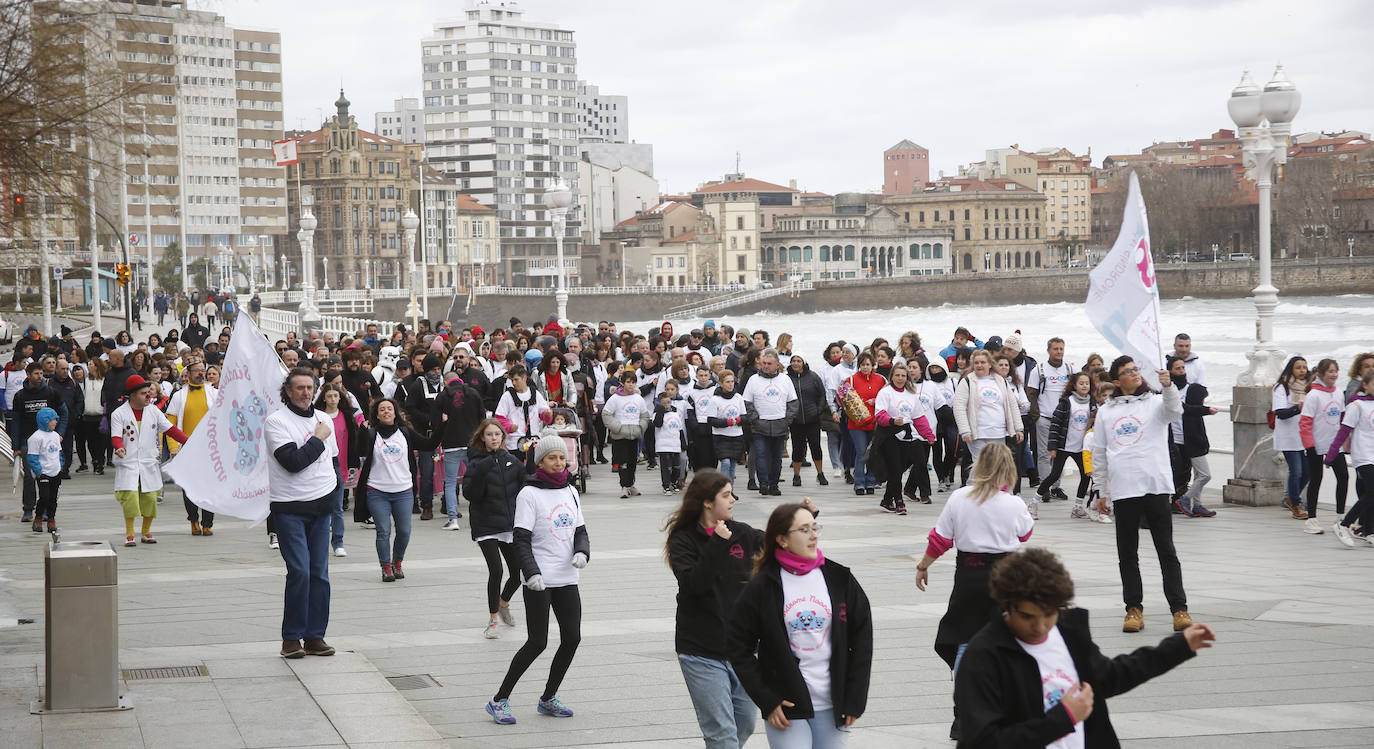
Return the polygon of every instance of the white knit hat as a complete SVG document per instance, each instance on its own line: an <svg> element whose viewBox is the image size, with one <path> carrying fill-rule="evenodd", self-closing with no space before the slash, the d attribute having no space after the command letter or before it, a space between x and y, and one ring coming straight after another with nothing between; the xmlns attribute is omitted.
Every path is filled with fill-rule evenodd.
<svg viewBox="0 0 1374 749"><path fill-rule="evenodd" d="M552 427L546 427L540 432L540 437L534 449L534 463L537 467L547 455L555 451L562 452L567 457L567 449L564 440Z"/></svg>

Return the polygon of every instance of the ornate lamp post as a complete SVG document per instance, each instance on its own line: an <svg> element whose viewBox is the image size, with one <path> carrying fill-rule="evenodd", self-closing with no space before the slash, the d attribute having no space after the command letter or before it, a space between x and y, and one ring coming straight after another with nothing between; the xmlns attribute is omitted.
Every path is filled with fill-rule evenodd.
<svg viewBox="0 0 1374 749"><path fill-rule="evenodd" d="M417 330L421 312L417 299L417 287L419 282L415 252L416 232L419 226L419 219L413 210L408 209L401 221L405 236L409 258L409 305L406 313L411 319L413 329Z"/></svg>
<svg viewBox="0 0 1374 749"><path fill-rule="evenodd" d="M319 328L321 316L315 300L313 236L318 223L312 211L313 198L309 191L302 191L301 196L301 214L297 236L300 243L302 255L301 267L302 273L302 297L299 308L299 319L305 334Z"/></svg>
<svg viewBox="0 0 1374 749"><path fill-rule="evenodd" d="M249 271L248 275L249 285L249 293L250 297L257 293L256 281L257 269L257 256L254 251L256 246L256 238L252 235L248 235L244 240L248 247L249 265Z"/></svg>
<svg viewBox="0 0 1374 749"><path fill-rule="evenodd" d="M556 245L557 268L555 298L558 318L560 321L568 318L566 312L568 296L563 248L563 241L566 230L566 218L567 212L572 203L572 191L560 178L544 192L544 201L552 215L552 227Z"/></svg>
<svg viewBox="0 0 1374 749"><path fill-rule="evenodd" d="M1252 292L1257 312L1257 339L1252 350L1246 354L1250 366L1238 378L1233 390L1232 422L1235 463L1233 477L1222 490L1225 502L1252 506L1278 504L1283 493L1283 471L1273 459L1275 454L1267 443L1273 438L1266 421L1271 402L1270 390L1285 357L1274 341L1273 314L1278 302L1278 289L1272 284L1271 211L1271 192L1275 168L1286 163L1291 123L1300 107L1301 97L1295 86L1288 80L1280 64L1262 90L1253 81L1247 70L1232 92L1227 105L1230 117L1236 123L1248 178L1255 182L1258 194L1259 284Z"/></svg>
<svg viewBox="0 0 1374 749"><path fill-rule="evenodd" d="M329 261L327 255L321 258L323 266L323 284L324 290L329 291L329 280L328 265Z"/></svg>

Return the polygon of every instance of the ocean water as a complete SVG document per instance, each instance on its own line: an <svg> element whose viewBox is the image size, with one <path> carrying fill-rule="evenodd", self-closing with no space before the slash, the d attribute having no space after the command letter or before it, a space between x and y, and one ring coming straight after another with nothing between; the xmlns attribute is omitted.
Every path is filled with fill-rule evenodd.
<svg viewBox="0 0 1374 749"><path fill-rule="evenodd" d="M1082 303L967 305L920 306L807 314L718 315L710 319L739 328L767 330L775 342L779 333L790 332L794 340L793 350L815 363L829 342L842 339L865 346L881 335L895 348L898 337L909 329L918 332L925 350L934 353L948 344L956 326L966 326L981 340L1020 330L1029 354L1043 360L1047 339L1056 336L1066 339L1066 359L1078 366L1093 352L1101 354L1108 363L1118 354L1089 323ZM1251 299L1184 299L1161 302L1162 336L1171 343L1175 333L1187 332L1193 340L1193 351L1201 356L1207 369L1211 404L1222 410L1208 420L1209 437L1216 449L1230 451L1232 438L1226 416L1235 379L1247 366L1245 355L1256 339L1256 311ZM1281 297L1274 319L1276 342L1287 355L1302 354L1313 366L1320 358L1331 357L1341 362L1343 373L1358 352L1374 350L1374 294L1315 297ZM678 334L703 325L705 318L687 320L669 318ZM639 320L622 324L621 328L643 333L663 321Z"/></svg>

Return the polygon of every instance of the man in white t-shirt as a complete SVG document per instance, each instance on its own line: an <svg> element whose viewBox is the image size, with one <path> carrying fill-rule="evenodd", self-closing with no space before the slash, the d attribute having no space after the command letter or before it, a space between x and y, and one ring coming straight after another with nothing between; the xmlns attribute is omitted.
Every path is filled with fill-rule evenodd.
<svg viewBox="0 0 1374 749"><path fill-rule="evenodd" d="M1064 361L1065 342L1061 337L1050 338L1047 347L1047 359L1030 370L1026 380L1026 392L1031 404L1030 416L1035 426L1035 441L1033 445L1038 476L1049 476L1053 461L1048 448L1050 420L1067 385L1068 378L1076 371L1072 364ZM1041 488L1041 494L1057 500L1066 500L1067 496L1059 487L1057 479L1052 487Z"/></svg>

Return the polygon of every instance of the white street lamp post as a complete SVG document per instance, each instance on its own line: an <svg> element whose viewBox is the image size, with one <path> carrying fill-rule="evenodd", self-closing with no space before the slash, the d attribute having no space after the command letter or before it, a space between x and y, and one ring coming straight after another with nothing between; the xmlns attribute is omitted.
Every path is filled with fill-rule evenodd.
<svg viewBox="0 0 1374 749"><path fill-rule="evenodd" d="M413 210L408 209L401 221L405 236L409 258L409 304L406 315L411 319L413 329L418 331L421 311L417 298L418 275L415 251L416 234L419 224L419 219Z"/></svg>
<svg viewBox="0 0 1374 749"><path fill-rule="evenodd" d="M248 252L249 258L249 292L250 296L256 294L257 256L254 251L256 246L256 238L252 235L248 235L245 240L249 248Z"/></svg>
<svg viewBox="0 0 1374 749"><path fill-rule="evenodd" d="M321 317L315 299L313 235L318 223L312 212L313 197L307 190L301 193L301 214L297 236L301 246L302 258L302 297L299 308L299 319L303 329L306 334L318 327Z"/></svg>
<svg viewBox="0 0 1374 749"><path fill-rule="evenodd" d="M1218 262L1218 254L1219 246L1217 243L1213 243L1211 246L1213 256L1213 260L1214 264Z"/></svg>
<svg viewBox="0 0 1374 749"><path fill-rule="evenodd" d="M327 256L320 258L323 265L323 287L327 292L329 289L329 276L328 267L329 261Z"/></svg>
<svg viewBox="0 0 1374 749"><path fill-rule="evenodd" d="M1272 285L1271 212L1271 190L1275 168L1286 163L1291 123L1300 107L1301 95L1278 65L1269 83L1261 90L1246 71L1228 101L1228 112L1237 126L1243 149L1243 157L1248 177L1256 183L1259 201L1259 246L1260 280L1253 293L1258 319L1258 339L1252 351L1247 354L1251 366L1237 381L1242 385L1267 385L1274 381L1283 362L1283 354L1274 343L1273 314L1278 302L1278 289Z"/></svg>
<svg viewBox="0 0 1374 749"><path fill-rule="evenodd" d="M1347 242L1349 253L1348 257L1353 260L1353 247L1355 243L1355 239L1352 237L1348 237Z"/></svg>
<svg viewBox="0 0 1374 749"><path fill-rule="evenodd" d="M570 188L560 178L544 193L544 201L551 213L552 227L556 245L557 268L555 297L558 319L561 321L567 319L567 304L568 296L566 278L566 270L563 249L563 242L566 230L566 216L573 198Z"/></svg>

